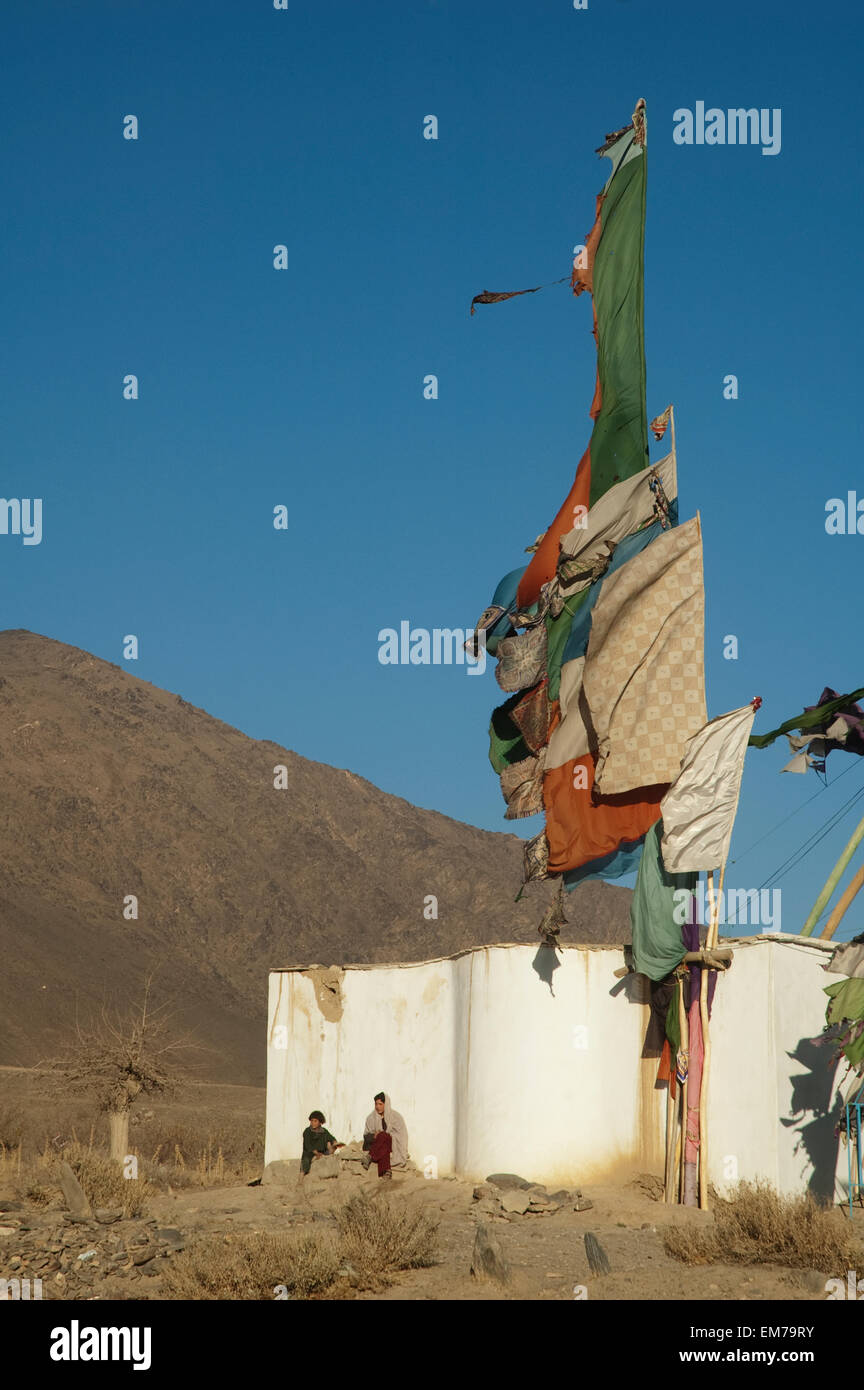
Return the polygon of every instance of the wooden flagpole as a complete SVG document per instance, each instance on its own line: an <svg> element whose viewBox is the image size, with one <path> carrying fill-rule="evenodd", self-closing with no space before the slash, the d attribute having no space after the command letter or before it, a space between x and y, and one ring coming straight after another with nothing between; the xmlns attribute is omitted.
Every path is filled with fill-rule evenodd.
<svg viewBox="0 0 864 1390"><path fill-rule="evenodd" d="M672 1091L674 1077L675 1063L673 1058L672 1065L672 1074L667 1084L666 1145L664 1201L668 1204L674 1204L676 1183L675 1162L676 1119L677 1095L673 1100Z"/></svg>
<svg viewBox="0 0 864 1390"><path fill-rule="evenodd" d="M812 934L815 924L831 897L858 845L864 838L864 818L862 818L831 872L799 935L808 936Z"/></svg>
<svg viewBox="0 0 864 1390"><path fill-rule="evenodd" d="M683 1204L684 1196L686 1161L686 1140L688 1111L687 1107L688 1095L688 1082L686 1078L681 1084L682 1100L682 1108L679 1181L679 1202ZM684 1002L683 978L679 976L678 985L680 1049L688 1058L688 1073L689 1071L689 1024Z"/></svg>
<svg viewBox="0 0 864 1390"><path fill-rule="evenodd" d="M821 933L821 939L831 939L840 921L851 903L864 884L864 864L862 864L849 884L828 919Z"/></svg>
<svg viewBox="0 0 864 1390"><path fill-rule="evenodd" d="M708 994L709 974L707 966L702 967L700 987L700 1012L703 1040L703 1059L700 1090L700 1106L699 1190L700 1208L708 1210L708 1132L707 1107L711 1052L710 1027L708 1009ZM710 949L717 946L719 931L719 907L725 876L725 862L721 868L718 892L715 896L713 870L708 871L707 882L710 912L705 946Z"/></svg>

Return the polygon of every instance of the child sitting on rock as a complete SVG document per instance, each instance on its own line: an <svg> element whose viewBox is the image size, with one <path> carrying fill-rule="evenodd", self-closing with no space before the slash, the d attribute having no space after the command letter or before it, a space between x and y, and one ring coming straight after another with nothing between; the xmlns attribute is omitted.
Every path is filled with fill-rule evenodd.
<svg viewBox="0 0 864 1390"><path fill-rule="evenodd" d="M303 1142L301 1162L301 1170L304 1175L309 1173L313 1159L332 1154L338 1149L344 1147L344 1144L337 1142L325 1127L325 1115L319 1110L313 1110L309 1116L309 1125L303 1132Z"/></svg>

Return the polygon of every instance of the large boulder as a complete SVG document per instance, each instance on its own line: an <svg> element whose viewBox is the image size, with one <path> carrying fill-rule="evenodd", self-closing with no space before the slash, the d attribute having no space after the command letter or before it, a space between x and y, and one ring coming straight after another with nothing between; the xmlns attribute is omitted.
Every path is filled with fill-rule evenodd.
<svg viewBox="0 0 864 1390"><path fill-rule="evenodd" d="M322 1155L317 1158L313 1158L310 1170L310 1175L317 1179L339 1178L341 1171L341 1164L337 1155Z"/></svg>
<svg viewBox="0 0 864 1390"><path fill-rule="evenodd" d="M274 1160L266 1166L262 1175L261 1183L267 1185L274 1184L278 1185L295 1184L300 1176L300 1159L286 1160Z"/></svg>

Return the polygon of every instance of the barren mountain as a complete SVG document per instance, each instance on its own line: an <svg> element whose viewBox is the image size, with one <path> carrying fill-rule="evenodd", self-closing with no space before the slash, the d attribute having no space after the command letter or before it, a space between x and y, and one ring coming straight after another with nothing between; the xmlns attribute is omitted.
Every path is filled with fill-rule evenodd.
<svg viewBox="0 0 864 1390"><path fill-rule="evenodd" d="M351 772L312 762L271 742L253 740L184 701L86 652L26 631L4 631L0 644L0 1063L29 1065L58 1048L77 1016L86 1018L106 1000L121 1004L138 995L144 974L154 973L156 998L174 1001L179 1029L193 1029L204 1046L202 1076L258 1084L264 1076L267 972L273 965L420 960L494 942L538 940L535 929L549 898L549 885L532 888L518 905L512 901L521 879L522 841L514 835L485 832L389 795ZM565 940L629 941L629 891L591 882L568 896ZM438 920L424 918L424 899L433 893L438 899ZM137 897L138 920L124 918L124 900ZM287 768L287 789L274 789L274 768Z"/></svg>

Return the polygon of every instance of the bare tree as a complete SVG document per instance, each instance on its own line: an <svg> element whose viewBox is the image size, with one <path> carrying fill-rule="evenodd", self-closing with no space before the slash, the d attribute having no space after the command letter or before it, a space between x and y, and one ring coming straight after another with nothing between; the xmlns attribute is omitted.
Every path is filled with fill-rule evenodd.
<svg viewBox="0 0 864 1390"><path fill-rule="evenodd" d="M133 1004L124 1012L112 1011L104 1004L97 1018L85 1027L76 1022L76 1037L63 1054L48 1064L51 1070L61 1076L65 1087L75 1092L93 1095L108 1118L111 1158L123 1163L128 1152L129 1116L132 1106L142 1096L167 1094L173 1090L186 1072L182 1056L197 1047L192 1038L177 1036L172 1025L173 1014L165 1003L154 1007L151 1000L152 976L145 980L142 1001Z"/></svg>

